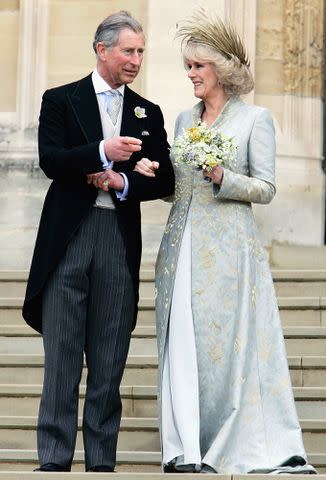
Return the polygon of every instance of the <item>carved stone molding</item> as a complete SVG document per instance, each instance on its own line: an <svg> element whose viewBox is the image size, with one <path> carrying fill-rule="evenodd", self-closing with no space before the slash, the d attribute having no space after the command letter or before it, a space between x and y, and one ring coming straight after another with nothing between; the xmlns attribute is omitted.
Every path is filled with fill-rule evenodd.
<svg viewBox="0 0 326 480"><path fill-rule="evenodd" d="M246 47L250 61L251 72L255 78L255 68L256 46L256 29L257 21L256 23L257 11L257 0L226 0L227 17L236 28ZM254 103L254 90L246 96L246 102L250 103Z"/></svg>
<svg viewBox="0 0 326 480"><path fill-rule="evenodd" d="M48 0L20 0L20 37L18 61L19 70L17 81L17 93L18 127L23 130L26 128L35 126L38 116L41 96L46 86L47 75L48 17Z"/></svg>
<svg viewBox="0 0 326 480"><path fill-rule="evenodd" d="M289 0L285 0L284 7L284 92L286 93L312 97L320 97L322 90L323 46L323 29L324 7L324 0Z"/></svg>
<svg viewBox="0 0 326 480"><path fill-rule="evenodd" d="M257 0L230 0L226 2L227 10L227 16L230 20L232 24L234 24L241 38L243 39L249 54L252 72L254 73L255 64L256 42L256 28Z"/></svg>

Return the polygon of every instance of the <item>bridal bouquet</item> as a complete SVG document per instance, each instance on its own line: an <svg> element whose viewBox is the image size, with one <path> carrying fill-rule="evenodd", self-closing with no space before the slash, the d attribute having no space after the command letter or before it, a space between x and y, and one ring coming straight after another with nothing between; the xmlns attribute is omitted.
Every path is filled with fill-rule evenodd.
<svg viewBox="0 0 326 480"><path fill-rule="evenodd" d="M175 164L186 164L201 169L205 169L210 172L215 166L220 165L222 166L234 159L236 152L236 147L232 138L224 135L218 129L214 128L209 129L206 123L199 121L197 126L184 130L184 133L176 139L172 149L175 159Z"/></svg>

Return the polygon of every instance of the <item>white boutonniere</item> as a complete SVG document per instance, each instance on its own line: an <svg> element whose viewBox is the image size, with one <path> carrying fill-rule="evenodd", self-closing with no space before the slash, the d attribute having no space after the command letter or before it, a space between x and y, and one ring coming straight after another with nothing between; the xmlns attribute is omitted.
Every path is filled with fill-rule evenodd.
<svg viewBox="0 0 326 480"><path fill-rule="evenodd" d="M147 117L146 113L145 108L142 108L138 106L136 108L135 106L134 113L135 111L135 116L140 119L145 118Z"/></svg>

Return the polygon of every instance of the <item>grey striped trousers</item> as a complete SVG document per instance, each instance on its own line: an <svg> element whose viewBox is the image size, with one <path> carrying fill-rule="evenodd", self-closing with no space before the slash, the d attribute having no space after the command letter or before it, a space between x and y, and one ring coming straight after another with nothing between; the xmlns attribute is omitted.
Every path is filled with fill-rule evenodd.
<svg viewBox="0 0 326 480"><path fill-rule="evenodd" d="M52 462L69 468L73 458L77 432L79 385L81 377L84 353L87 366L87 383L83 417L83 434L86 470L93 466L105 465L114 468L116 460L116 446L121 417L121 403L119 388L127 356L134 317L135 297L133 282L126 263L126 250L114 210L92 208L90 213L68 246L66 253L50 278L43 299L43 338L45 357L45 370L43 390L40 406L37 435L38 451L40 464Z"/></svg>

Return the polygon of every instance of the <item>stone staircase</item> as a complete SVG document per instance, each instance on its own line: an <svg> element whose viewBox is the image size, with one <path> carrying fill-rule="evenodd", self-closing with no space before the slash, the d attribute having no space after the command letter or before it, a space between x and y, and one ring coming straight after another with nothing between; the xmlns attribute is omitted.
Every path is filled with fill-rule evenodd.
<svg viewBox="0 0 326 480"><path fill-rule="evenodd" d="M34 478L36 474L30 473L37 465L36 440L36 426L38 407L42 387L43 367L42 338L25 325L21 317L22 298L25 290L27 271L1 271L0 276L0 480L26 480ZM320 474L326 473L326 269L301 270L289 269L273 269L273 277L281 314L295 399L303 433L304 442L311 463L316 466ZM117 473L109 477L123 480L161 478L159 440L157 425L156 388L156 377L157 363L154 318L154 274L152 266L143 266L141 272L141 297L138 323L133 335L121 389L123 408L123 417L119 436ZM37 473L38 478L62 479L67 478L104 478L107 474L84 474L82 438L79 431L72 474L47 474ZM80 407L83 403L85 373L82 381ZM185 479L196 479L198 475L186 474ZM206 475L208 480L217 476ZM177 478L182 479L182 475L178 474Z"/></svg>

